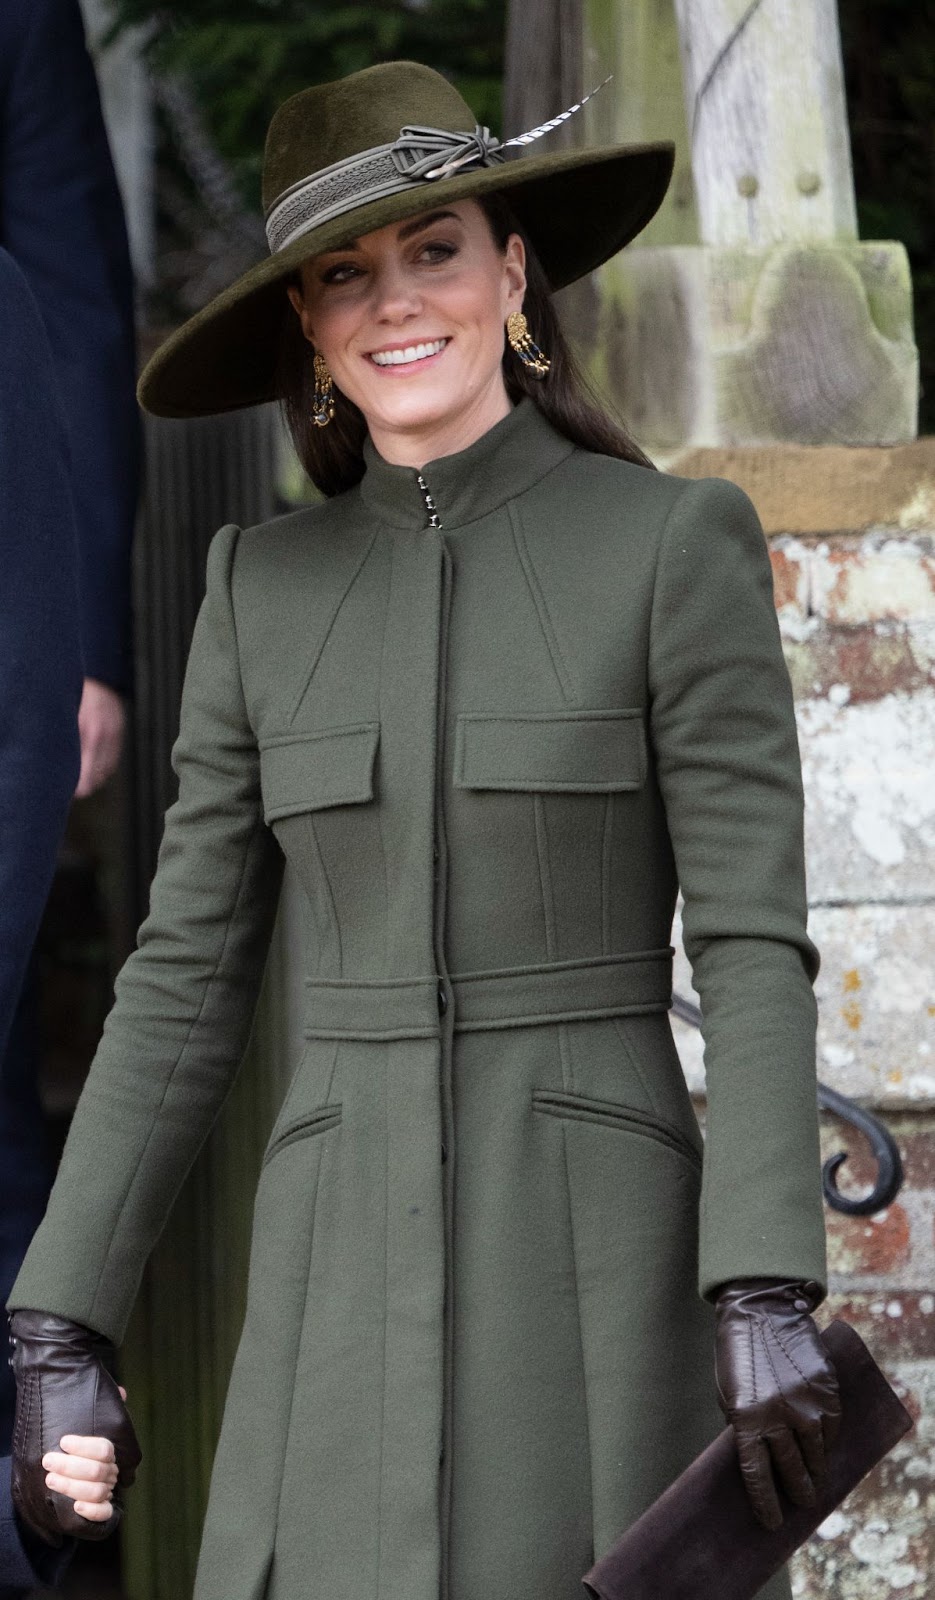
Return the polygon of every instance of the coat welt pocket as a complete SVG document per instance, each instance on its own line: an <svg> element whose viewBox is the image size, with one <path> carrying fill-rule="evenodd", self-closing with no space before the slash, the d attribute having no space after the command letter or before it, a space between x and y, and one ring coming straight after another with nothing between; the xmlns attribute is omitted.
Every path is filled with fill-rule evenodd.
<svg viewBox="0 0 935 1600"><path fill-rule="evenodd" d="M263 1158L263 1167L285 1147L297 1141L323 1133L339 1125L342 1119L342 1105L337 1103L320 1107L313 1111L296 1117L289 1122L271 1139Z"/></svg>
<svg viewBox="0 0 935 1600"><path fill-rule="evenodd" d="M534 791L605 792L640 789L646 778L646 741L641 708L602 709L504 715L464 713L457 718L453 783L459 788Z"/></svg>
<svg viewBox="0 0 935 1600"><path fill-rule="evenodd" d="M305 811L368 801L374 796L374 768L380 725L375 721L267 738L260 741L260 764L264 814L266 822Z"/></svg>
<svg viewBox="0 0 935 1600"><path fill-rule="evenodd" d="M701 1170L702 1158L698 1150L680 1130L640 1110L615 1103L560 1091L534 1091L532 1097L533 1110L562 1119L596 1123L648 1138L666 1146L690 1162L697 1170Z"/></svg>

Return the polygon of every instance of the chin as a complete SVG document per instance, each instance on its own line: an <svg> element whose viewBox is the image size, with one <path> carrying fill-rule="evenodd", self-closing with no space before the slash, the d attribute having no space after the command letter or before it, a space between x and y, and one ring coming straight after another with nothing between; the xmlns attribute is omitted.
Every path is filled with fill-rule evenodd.
<svg viewBox="0 0 935 1600"><path fill-rule="evenodd" d="M402 382L399 394L380 394L374 397L368 396L360 404L364 414L377 418L384 427L410 429L435 429L455 421L470 407L474 396L463 389L459 390L447 381L443 390L434 388L422 393L404 392Z"/></svg>

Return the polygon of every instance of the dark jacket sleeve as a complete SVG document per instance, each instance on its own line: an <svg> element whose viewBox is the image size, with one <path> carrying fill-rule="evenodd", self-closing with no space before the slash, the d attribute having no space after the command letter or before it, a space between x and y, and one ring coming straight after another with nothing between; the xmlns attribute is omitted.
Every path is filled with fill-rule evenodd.
<svg viewBox="0 0 935 1600"><path fill-rule="evenodd" d="M140 461L139 415L134 396L135 362L132 277L124 216L103 121L95 73L86 48L78 0L2 0L0 36L0 242L19 263L34 294L49 337L70 446L78 540L82 633L86 674L125 692L130 682L130 560Z"/></svg>
<svg viewBox="0 0 935 1600"><path fill-rule="evenodd" d="M23 276L6 252L0 249L0 1059L3 1053L26 966L53 875L58 846L79 771L78 709L82 671L78 632L74 529L63 427L57 405L51 360L41 320Z"/></svg>
<svg viewBox="0 0 935 1600"><path fill-rule="evenodd" d="M181 1185L231 1086L248 1041L282 882L283 856L263 817L258 750L243 697L230 580L240 530L228 525L216 535L209 550L207 592L197 619L187 668L173 764L179 779L179 798L167 813L148 915L139 932L138 946L118 975L115 1000L75 1113L45 1220L36 1233L8 1302L9 1307L37 1308L71 1318L118 1341L122 1337L145 1262Z"/></svg>
<svg viewBox="0 0 935 1600"><path fill-rule="evenodd" d="M17 1520L11 1496L11 1465L9 1457L0 1457L0 1600L21 1600L38 1587L57 1588L75 1549L75 1541L69 1539L60 1547L55 1548L43 1544Z"/></svg>
<svg viewBox="0 0 935 1600"><path fill-rule="evenodd" d="M700 1292L708 1296L722 1282L741 1276L789 1276L825 1280L824 1224L820 1180L815 1052L817 951L808 936L803 833L803 793L792 692L781 646L768 551L756 510L744 492L727 480L707 479L687 484L670 512L660 549L652 612L650 658L651 730L684 904L684 942L702 1007L707 1081L706 1145L700 1231Z"/></svg>

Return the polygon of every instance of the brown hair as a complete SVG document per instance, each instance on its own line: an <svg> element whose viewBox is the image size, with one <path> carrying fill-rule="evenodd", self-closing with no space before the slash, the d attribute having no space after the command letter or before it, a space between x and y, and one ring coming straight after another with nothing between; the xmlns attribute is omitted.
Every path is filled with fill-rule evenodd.
<svg viewBox="0 0 935 1600"><path fill-rule="evenodd" d="M579 366L562 331L545 273L528 238L503 196L496 194L479 200L497 246L503 250L511 233L518 233L525 243L527 287L523 305L532 336L552 362L548 374L540 380L505 345L504 378L508 394L514 403L527 394L557 431L583 449L653 468L653 464L622 425L608 417ZM360 409L338 390L334 390L335 416L327 428L317 428L310 422L314 380L311 348L302 333L299 320L287 303L282 329L278 376L281 404L299 459L314 484L326 497L337 494L358 484L364 473L363 446L368 429ZM298 272L289 281L301 284Z"/></svg>

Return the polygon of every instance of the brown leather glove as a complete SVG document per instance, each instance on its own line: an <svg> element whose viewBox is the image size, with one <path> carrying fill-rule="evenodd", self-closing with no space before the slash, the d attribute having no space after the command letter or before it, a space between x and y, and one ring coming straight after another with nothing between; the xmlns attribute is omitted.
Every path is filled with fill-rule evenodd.
<svg viewBox="0 0 935 1600"><path fill-rule="evenodd" d="M721 1408L734 1430L742 1473L755 1515L769 1530L781 1526L783 1514L775 1486L779 1483L791 1501L804 1507L815 1503L815 1484L823 1474L826 1454L838 1431L840 1408L837 1378L811 1315L822 1296L817 1283L767 1279L746 1279L724 1284L716 1297L716 1375Z"/></svg>
<svg viewBox="0 0 935 1600"><path fill-rule="evenodd" d="M72 1498L46 1488L42 1457L48 1450L58 1449L63 1434L100 1435L113 1441L121 1488L131 1485L142 1454L117 1385L102 1361L109 1344L99 1334L69 1320L39 1311L17 1310L10 1315L11 1364L18 1386L12 1457L12 1497L19 1516L41 1539L56 1547L66 1535L94 1541L111 1535L122 1515L115 1497L111 1518L96 1523L77 1514Z"/></svg>

